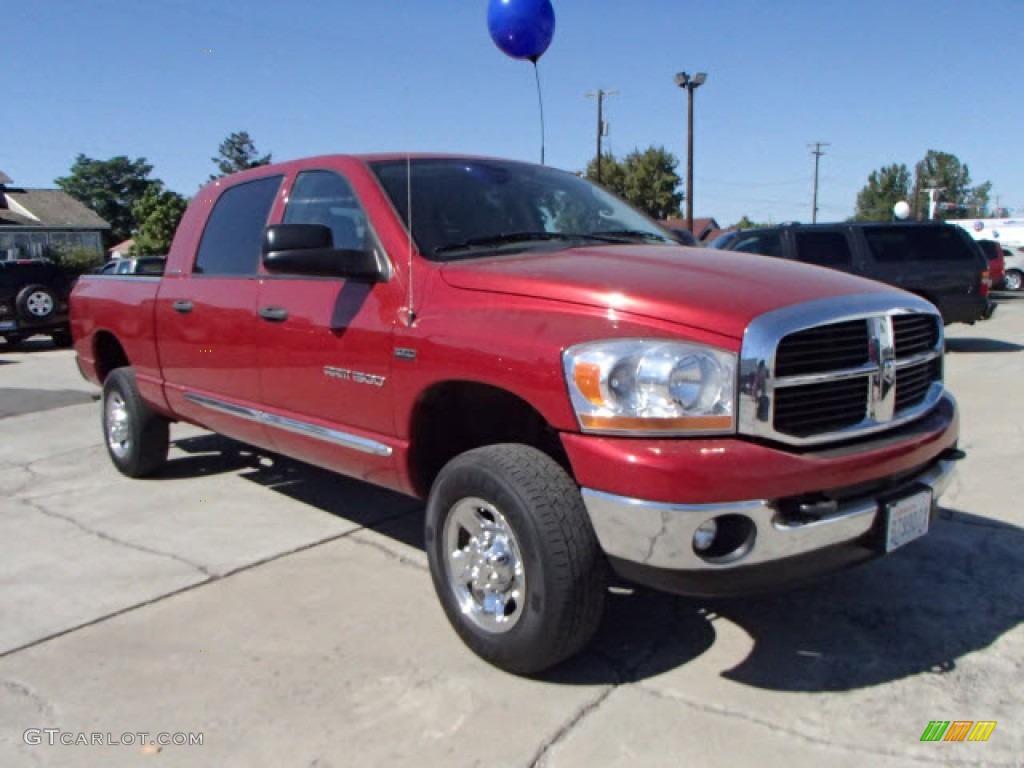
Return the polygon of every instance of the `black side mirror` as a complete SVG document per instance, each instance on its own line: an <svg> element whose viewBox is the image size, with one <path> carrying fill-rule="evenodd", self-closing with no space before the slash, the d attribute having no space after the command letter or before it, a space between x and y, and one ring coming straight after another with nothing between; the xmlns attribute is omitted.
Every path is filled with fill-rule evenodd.
<svg viewBox="0 0 1024 768"><path fill-rule="evenodd" d="M315 224L280 224L266 227L262 245L262 262L268 271L295 274L342 277L375 282L382 279L380 266L374 253L368 250L334 249L331 229L325 225Z"/></svg>

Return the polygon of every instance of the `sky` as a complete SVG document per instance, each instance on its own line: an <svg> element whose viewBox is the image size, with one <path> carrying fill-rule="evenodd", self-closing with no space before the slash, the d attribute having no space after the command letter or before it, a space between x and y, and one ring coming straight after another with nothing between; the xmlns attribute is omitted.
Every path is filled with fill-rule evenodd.
<svg viewBox="0 0 1024 768"><path fill-rule="evenodd" d="M686 93L672 82L675 72L707 72L707 83L695 92L693 213L729 225L745 215L756 221L810 221L815 160L807 144L827 141L819 175L819 222L848 218L871 171L894 162L913 167L930 148L953 153L969 166L972 182L992 181L993 201L1024 214L1024 84L1019 47L1024 26L1024 0L838 2L834 0L738 0L700 3L677 0L553 0L557 23L553 42L539 63L544 109L547 165L581 171L596 152L596 104L587 91L618 89L603 105L610 130L603 146L617 155L659 144L679 157L678 174L686 179ZM532 64L504 56L487 34L487 0L274 0L0 0L0 62L6 74L0 109L0 166L19 186L46 188L67 173L79 152L97 160L119 155L146 158L165 185L189 197L216 169L211 159L228 133L247 130L259 151L279 160L329 153L428 151L479 154L539 162L541 137L537 92Z"/></svg>

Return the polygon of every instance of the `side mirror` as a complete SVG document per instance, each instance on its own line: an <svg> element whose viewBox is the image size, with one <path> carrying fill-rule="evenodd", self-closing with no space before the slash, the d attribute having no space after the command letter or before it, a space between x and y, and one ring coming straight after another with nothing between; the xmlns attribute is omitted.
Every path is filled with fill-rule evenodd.
<svg viewBox="0 0 1024 768"><path fill-rule="evenodd" d="M294 274L341 277L376 282L382 278L381 270L376 257L372 250L334 249L331 229L325 225L315 224L280 224L266 227L261 250L263 264L268 271Z"/></svg>

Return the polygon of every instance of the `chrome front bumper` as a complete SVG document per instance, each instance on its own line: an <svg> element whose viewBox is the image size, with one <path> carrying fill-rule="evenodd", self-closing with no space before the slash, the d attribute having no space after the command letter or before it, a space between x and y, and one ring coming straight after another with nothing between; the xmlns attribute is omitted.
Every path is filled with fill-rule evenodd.
<svg viewBox="0 0 1024 768"><path fill-rule="evenodd" d="M624 497L584 488L583 497L600 544L608 556L654 568L692 572L725 571L765 564L803 555L858 539L873 530L883 503L873 495L841 503L834 512L807 522L785 521L770 500L752 500L718 504L694 505L652 502ZM694 532L704 521L725 515L747 517L753 523L754 533L749 545L739 556L713 561L699 556L693 546ZM934 503L948 487L953 477L955 460L940 459L918 475L909 478L899 487L907 489L930 487Z"/></svg>

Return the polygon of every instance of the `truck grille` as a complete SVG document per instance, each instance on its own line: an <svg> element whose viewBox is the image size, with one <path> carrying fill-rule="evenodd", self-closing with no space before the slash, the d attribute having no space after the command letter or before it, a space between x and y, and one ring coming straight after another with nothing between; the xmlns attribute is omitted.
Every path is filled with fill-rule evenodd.
<svg viewBox="0 0 1024 768"><path fill-rule="evenodd" d="M926 304L916 312L903 307L812 325L780 333L774 343L752 324L745 339L741 373L740 429L756 435L799 445L824 443L887 429L915 418L931 408L942 395L942 319ZM751 356L747 345L761 348L762 355Z"/></svg>

